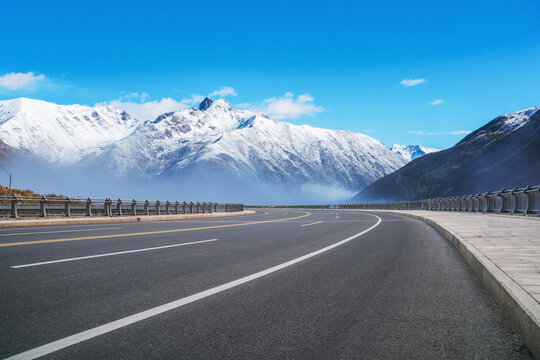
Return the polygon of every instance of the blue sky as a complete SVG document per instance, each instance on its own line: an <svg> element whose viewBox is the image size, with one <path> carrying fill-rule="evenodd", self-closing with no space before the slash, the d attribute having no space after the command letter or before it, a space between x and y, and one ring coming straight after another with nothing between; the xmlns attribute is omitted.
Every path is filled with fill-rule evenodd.
<svg viewBox="0 0 540 360"><path fill-rule="evenodd" d="M513 1L418 1L353 2L275 1L262 3L253 1L154 2L60 2L5 2L2 6L2 54L0 58L0 100L24 96L65 104L111 103L144 114L194 103L204 95L224 96L234 105L270 112L276 117L293 123L363 132L385 143L420 144L430 147L446 148L461 140L464 132L476 129L499 114L540 105L540 2L531 0Z"/></svg>

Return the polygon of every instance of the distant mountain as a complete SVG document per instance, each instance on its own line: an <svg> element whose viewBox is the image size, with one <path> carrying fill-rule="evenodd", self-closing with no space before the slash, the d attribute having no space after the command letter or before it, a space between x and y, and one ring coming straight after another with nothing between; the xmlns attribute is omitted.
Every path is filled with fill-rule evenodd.
<svg viewBox="0 0 540 360"><path fill-rule="evenodd" d="M236 109L223 99L213 101L207 97L198 107L161 115L154 121L144 123L129 136L103 149L97 156L93 154L86 158L88 164L102 164L122 175L143 174L147 177L164 176L181 176L187 174L220 175L276 184L303 184L307 183L334 184L350 189L359 189L404 165L405 161L376 140L359 133L315 128L305 125L295 125L270 119L265 114Z"/></svg>
<svg viewBox="0 0 540 360"><path fill-rule="evenodd" d="M509 114L501 115L484 126L468 135L456 145L446 150L428 154L411 162L397 171L378 180L363 190L351 200L355 202L381 200L416 200L424 198L449 196L482 192L489 190L519 186L540 184L540 106Z"/></svg>
<svg viewBox="0 0 540 360"><path fill-rule="evenodd" d="M420 145L405 145L393 144L389 149L404 158L408 162L417 158L425 155L431 153L439 151L439 149L431 148L427 148Z"/></svg>
<svg viewBox="0 0 540 360"><path fill-rule="evenodd" d="M310 191L314 196L326 190L319 186L325 186L332 192L357 191L404 165L406 161L378 141L363 134L317 128L306 125L296 125L271 119L264 114L234 108L225 100L204 99L199 106L161 115L153 121L142 122L114 107L67 105L58 105L38 100L22 98L0 102L0 140L6 144L6 148L39 159L38 163L60 165L78 175L85 173L85 180L101 175L107 181L118 178L121 183L128 181L144 184L149 180L168 179L168 189L187 191L188 186L199 193L201 188L214 190L220 194L228 194L231 187L237 190L251 188L251 192L257 194L259 184L273 185L264 198L271 202L274 192L311 186ZM92 182L86 186L101 186Z"/></svg>
<svg viewBox="0 0 540 360"><path fill-rule="evenodd" d="M68 164L74 164L84 156L125 137L131 134L140 122L118 109L111 106L105 107L92 107L77 105L58 105L43 101L24 98L19 98L12 100L0 101L0 140L8 146L15 149L32 154L49 162Z"/></svg>

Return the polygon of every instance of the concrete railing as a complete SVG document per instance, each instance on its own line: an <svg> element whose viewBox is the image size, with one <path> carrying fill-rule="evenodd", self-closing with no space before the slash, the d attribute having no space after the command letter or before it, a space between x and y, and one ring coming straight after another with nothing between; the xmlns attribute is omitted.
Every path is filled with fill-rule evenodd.
<svg viewBox="0 0 540 360"><path fill-rule="evenodd" d="M540 214L540 185L536 186L529 186L521 188L505 189L497 191L460 196L441 198L427 199L419 201L386 202L372 203L343 204L325 205L282 205L260 206L246 206L249 207L267 207L301 209L352 209L375 210L425 210L448 211L479 212L505 213L512 214L516 213L525 214Z"/></svg>
<svg viewBox="0 0 540 360"><path fill-rule="evenodd" d="M121 200L113 200L109 198L101 199L86 199L63 197L36 197L0 196L0 217L37 217L60 216L68 217L75 216L110 216L159 215L205 213L222 212L238 212L244 210L244 204L238 204L202 202L155 201Z"/></svg>

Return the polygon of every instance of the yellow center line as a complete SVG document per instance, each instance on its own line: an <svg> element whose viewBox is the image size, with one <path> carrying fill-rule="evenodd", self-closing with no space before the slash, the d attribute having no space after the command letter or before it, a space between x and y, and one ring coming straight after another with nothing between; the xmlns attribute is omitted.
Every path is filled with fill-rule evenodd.
<svg viewBox="0 0 540 360"><path fill-rule="evenodd" d="M312 215L308 212L303 215L295 217L280 219L253 222L232 224L192 228L180 229L165 230L146 232L105 235L70 238L46 240L41 240L0 244L0 247L4 247L25 245L50 243L96 239L111 238L148 235L169 233L191 231L210 229L233 227L245 226L257 224L278 222L302 218Z"/></svg>

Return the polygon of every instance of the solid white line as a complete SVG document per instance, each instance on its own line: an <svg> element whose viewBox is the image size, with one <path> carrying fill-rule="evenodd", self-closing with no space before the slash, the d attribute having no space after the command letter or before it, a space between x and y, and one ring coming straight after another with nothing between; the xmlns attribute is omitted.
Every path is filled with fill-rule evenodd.
<svg viewBox="0 0 540 360"><path fill-rule="evenodd" d="M302 225L300 226L303 227L317 224L322 223L322 221L318 221L316 222L310 223Z"/></svg>
<svg viewBox="0 0 540 360"><path fill-rule="evenodd" d="M377 227L383 221L377 215L368 214L378 219L376 224L363 231L343 240L321 249L278 265L239 279L224 284L169 303L138 313L120 319L64 338L35 348L8 358L9 359L34 359L104 334L174 309L232 288L254 280L288 267L335 248L355 239Z"/></svg>
<svg viewBox="0 0 540 360"><path fill-rule="evenodd" d="M17 233L12 233L0 234L0 236L18 236L22 235L43 234L59 233L72 232L83 232L90 231L107 230L122 229L122 227L108 227L110 228L84 229L68 230L48 231L37 232Z"/></svg>
<svg viewBox="0 0 540 360"><path fill-rule="evenodd" d="M109 253L100 254L87 256L71 258L62 259L50 261L42 262L20 265L11 266L11 268L20 268L36 266L58 263L65 262L75 261L94 258L110 256L133 253L148 251L169 248L183 246L216 241L220 239L211 239L209 240L197 241L193 242L183 243L163 246L124 251Z"/></svg>

